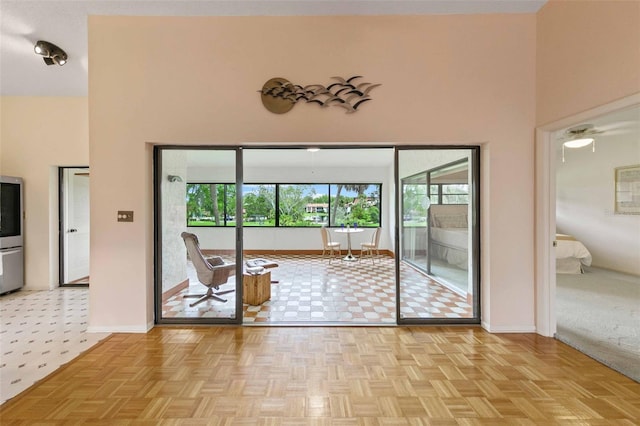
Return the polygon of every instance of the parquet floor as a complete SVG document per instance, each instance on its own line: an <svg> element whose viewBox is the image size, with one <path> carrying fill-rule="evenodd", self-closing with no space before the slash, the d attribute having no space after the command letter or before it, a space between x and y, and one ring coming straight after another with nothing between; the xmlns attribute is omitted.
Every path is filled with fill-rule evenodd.
<svg viewBox="0 0 640 426"><path fill-rule="evenodd" d="M0 407L1 425L65 424L234 425L461 425L637 424L640 414L640 385L553 339L530 334L491 334L474 327L156 327L147 334L113 334L27 391Z"/></svg>

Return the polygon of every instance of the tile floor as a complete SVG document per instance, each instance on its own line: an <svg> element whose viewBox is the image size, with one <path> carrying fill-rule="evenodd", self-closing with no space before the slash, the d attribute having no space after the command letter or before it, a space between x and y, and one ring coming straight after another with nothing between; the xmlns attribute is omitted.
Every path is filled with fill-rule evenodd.
<svg viewBox="0 0 640 426"><path fill-rule="evenodd" d="M87 333L88 319L88 304L89 288L60 288L50 291L21 291L0 297L0 404L21 392L109 335L108 333Z"/></svg>
<svg viewBox="0 0 640 426"><path fill-rule="evenodd" d="M389 257L379 257L373 265L369 259L358 262L332 261L315 255L277 255L268 258L279 264L278 268L271 269L272 279L279 281L271 285L271 299L258 306L243 305L244 323L288 323L341 323L374 325L396 323L396 294L394 260ZM406 265L401 265L401 315L405 318L469 318L473 316L472 308L463 297ZM230 318L234 317L235 293L226 294L227 303L209 300L193 307L188 306L194 299L184 299L183 295L189 293L204 293L205 287L198 282L194 272L190 266L190 288L169 299L163 307L163 318ZM236 285L233 277L220 290L231 289Z"/></svg>

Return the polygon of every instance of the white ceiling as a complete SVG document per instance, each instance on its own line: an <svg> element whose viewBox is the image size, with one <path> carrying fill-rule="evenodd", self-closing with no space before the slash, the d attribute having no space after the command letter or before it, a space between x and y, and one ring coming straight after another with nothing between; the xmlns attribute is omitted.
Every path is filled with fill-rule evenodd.
<svg viewBox="0 0 640 426"><path fill-rule="evenodd" d="M123 1L43 0L39 1L23 0L0 0L0 95L23 96L86 96L88 84L87 19L88 15L171 16L297 16L320 15L399 15L444 14L520 13L536 13L548 0L163 0L159 1L143 0ZM39 55L34 54L33 47L37 40L45 40L55 44L65 50L69 57L68 63L62 67L55 65L47 66Z"/></svg>
<svg viewBox="0 0 640 426"><path fill-rule="evenodd" d="M326 147L316 152L309 152L303 148L271 149L247 148L243 149L243 165L250 168L263 166L274 167L299 168L330 167L348 169L363 167L390 167L394 160L394 150L390 148L360 148L356 149L340 148L333 149ZM229 167L235 164L234 151L198 150L187 150L187 163L189 167Z"/></svg>

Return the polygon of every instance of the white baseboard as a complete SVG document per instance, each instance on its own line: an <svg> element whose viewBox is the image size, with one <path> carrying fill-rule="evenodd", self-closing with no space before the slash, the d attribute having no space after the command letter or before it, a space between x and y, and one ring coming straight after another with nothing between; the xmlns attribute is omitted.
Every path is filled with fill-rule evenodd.
<svg viewBox="0 0 640 426"><path fill-rule="evenodd" d="M493 327L489 324L485 322L481 323L482 328L491 333L536 333L537 331L535 325L521 326L501 326Z"/></svg>
<svg viewBox="0 0 640 426"><path fill-rule="evenodd" d="M146 333L154 327L154 323L150 322L146 326L90 326L86 329L88 333Z"/></svg>

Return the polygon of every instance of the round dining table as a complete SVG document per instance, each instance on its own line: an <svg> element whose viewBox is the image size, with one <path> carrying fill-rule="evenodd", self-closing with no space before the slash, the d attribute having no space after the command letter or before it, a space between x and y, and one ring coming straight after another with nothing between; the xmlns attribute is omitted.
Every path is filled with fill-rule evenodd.
<svg viewBox="0 0 640 426"><path fill-rule="evenodd" d="M335 230L336 233L341 234L347 234L347 242L348 250L347 255L342 259L345 261L356 261L357 257L353 256L351 249L351 234L356 233L364 232L364 228L353 227L355 228L347 227L345 228L340 228Z"/></svg>

